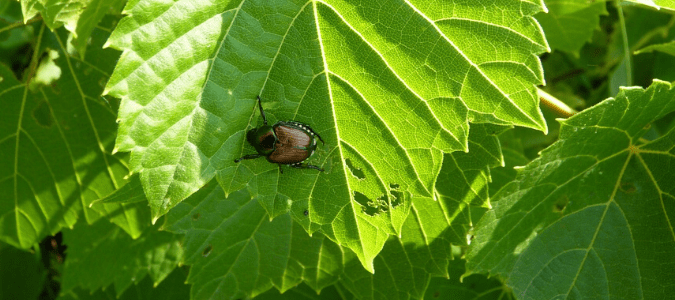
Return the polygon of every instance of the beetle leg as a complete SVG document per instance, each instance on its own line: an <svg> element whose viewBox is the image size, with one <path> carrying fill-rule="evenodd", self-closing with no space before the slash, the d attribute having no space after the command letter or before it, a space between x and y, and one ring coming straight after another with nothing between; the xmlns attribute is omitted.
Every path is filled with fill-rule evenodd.
<svg viewBox="0 0 675 300"><path fill-rule="evenodd" d="M283 174L283 170L281 164L278 164L279 170L281 174Z"/></svg>
<svg viewBox="0 0 675 300"><path fill-rule="evenodd" d="M324 172L324 169L321 168L317 166L313 165L297 163L295 164L291 164L290 166L294 168L303 169L314 169Z"/></svg>
<svg viewBox="0 0 675 300"><path fill-rule="evenodd" d="M246 155L240 158L234 160L235 163L237 163L241 161L241 160L245 160L254 159L261 157L261 155L257 154L249 154L251 155Z"/></svg>
<svg viewBox="0 0 675 300"><path fill-rule="evenodd" d="M257 98L260 112L264 122L264 125L267 125L267 122L266 117L264 113L263 109L261 105L261 99L259 95L258 94Z"/></svg>

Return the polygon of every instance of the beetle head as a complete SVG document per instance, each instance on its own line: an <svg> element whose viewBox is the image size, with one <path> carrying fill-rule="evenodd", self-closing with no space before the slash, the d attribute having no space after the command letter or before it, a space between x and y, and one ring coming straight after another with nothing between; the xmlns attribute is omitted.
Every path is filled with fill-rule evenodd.
<svg viewBox="0 0 675 300"><path fill-rule="evenodd" d="M274 152L276 143L278 140L276 135L272 126L264 125L264 126L257 128L250 129L247 133L247 139L249 143L255 148L258 153L262 155L267 156Z"/></svg>

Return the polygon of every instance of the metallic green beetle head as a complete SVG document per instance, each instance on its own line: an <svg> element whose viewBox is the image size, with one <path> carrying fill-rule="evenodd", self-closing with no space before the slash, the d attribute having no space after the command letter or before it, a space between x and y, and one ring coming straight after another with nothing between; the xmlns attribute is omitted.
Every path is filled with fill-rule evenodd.
<svg viewBox="0 0 675 300"><path fill-rule="evenodd" d="M257 128L250 129L247 133L247 139L249 143L254 147L259 154L264 156L268 156L275 151L275 146L278 140L273 127L268 125L264 125L264 126Z"/></svg>

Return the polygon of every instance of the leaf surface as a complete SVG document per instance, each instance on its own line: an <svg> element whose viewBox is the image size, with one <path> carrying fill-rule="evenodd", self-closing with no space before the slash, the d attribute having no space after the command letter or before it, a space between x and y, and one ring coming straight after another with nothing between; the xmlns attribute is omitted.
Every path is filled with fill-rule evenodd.
<svg viewBox="0 0 675 300"><path fill-rule="evenodd" d="M95 31L92 40L91 57L82 60L67 51L67 32L61 28L52 34L43 24L35 23L37 33L30 72L35 72L30 84L20 82L7 67L0 65L0 106L4 108L0 112L0 190L3 198L0 202L0 240L16 247L28 248L47 235L56 233L63 227L71 227L75 224L78 214L94 200L105 196L125 183L124 177L128 172L124 155L111 154L116 129L114 108L99 97L119 53L112 50L101 50L101 46L109 34L103 26ZM133 235L137 235L140 229L136 219L137 208L127 208L117 203L83 210L87 221L92 222L105 215ZM111 26L110 19L106 26Z"/></svg>
<svg viewBox="0 0 675 300"><path fill-rule="evenodd" d="M456 271L459 260L452 262L453 250L450 245L459 247L467 245L473 225L485 212L489 207L488 186L490 175L488 167L500 165L503 160L498 140L495 135L499 134L505 127L486 124L474 124L469 139L469 153L457 152L445 155L444 163L436 185L436 200L425 198L414 198L410 213L403 227L401 237L391 236L374 262L376 272L371 274L354 261L348 261L345 266L344 276L340 276L340 283L359 299L420 299L429 293L428 286L433 277L449 278L449 267L453 274L451 285L456 288L467 289L459 283L459 276Z"/></svg>
<svg viewBox="0 0 675 300"><path fill-rule="evenodd" d="M146 0L129 3L124 12L130 15L122 20L110 39L108 45L124 51L106 90L110 95L122 98L117 151L131 151L131 170L139 174L156 219L216 176L226 194L247 187L272 218L291 211L293 217L309 232L320 231L334 241L353 250L366 268L373 272L372 261L390 235L399 233L407 216L413 196L431 198L444 153L467 149L468 121L515 125L547 130L539 108L534 86L544 80L537 55L549 49L532 15L541 10L541 4L524 1L456 1L440 4L428 1L224 1L210 2L186 0L169 3ZM310 125L324 140L308 163L324 168L325 172L291 169L283 165L284 173L264 160L233 162L236 158L255 152L245 141L246 130L261 125L255 96L260 95L269 122L293 120ZM310 218L301 217L308 209Z"/></svg>
<svg viewBox="0 0 675 300"><path fill-rule="evenodd" d="M619 296L632 299L651 299L669 297L675 290L672 279L675 275L675 234L672 221L675 206L673 178L675 129L652 141L641 138L652 122L675 110L675 90L668 83L656 81L647 89L625 88L613 99L609 99L562 122L559 141L542 152L541 157L528 164L518 175L516 180L507 185L495 196L494 209L485 214L477 226L476 237L467 255L469 273L486 271L503 276L518 298L537 299L592 295L609 298Z"/></svg>
<svg viewBox="0 0 675 300"><path fill-rule="evenodd" d="M605 1L569 0L546 0L545 3L548 9L548 13L540 13L536 15L537 20L541 25L546 35L546 39L552 49L566 51L578 56L581 48L585 43L591 40L594 31L600 29L599 24L600 16L608 14Z"/></svg>
<svg viewBox="0 0 675 300"><path fill-rule="evenodd" d="M675 41L672 41L667 43L657 44L650 45L639 50L635 51L635 54L647 53L655 51L663 52L664 53L675 56Z"/></svg>
<svg viewBox="0 0 675 300"><path fill-rule="evenodd" d="M171 300L182 300L189 299L189 285L185 284L186 274L184 269L176 269L164 280L157 285L153 281L150 277L146 276L141 281L136 283L134 288L126 289L121 295L117 295L113 289L99 290L92 292L81 288L77 288L60 295L58 300L99 300L103 299L132 300L152 300L156 299Z"/></svg>
<svg viewBox="0 0 675 300"><path fill-rule="evenodd" d="M185 263L191 265L187 282L192 284L191 299L237 299L243 297L254 297L274 287L282 293L304 281L317 292L334 283L342 272L344 258L345 254L341 248L320 234L310 237L288 214L280 216L270 221L265 211L244 189L231 194L227 198L215 180L208 185L181 203L167 215L166 222L163 227L174 232L186 234L182 245L185 249ZM352 253L349 257L355 260Z"/></svg>
<svg viewBox="0 0 675 300"><path fill-rule="evenodd" d="M183 251L179 244L181 236L166 232L157 231L157 226L147 228L140 238L134 240L118 227L105 220L101 220L91 225L79 224L71 230L64 230L64 242L67 246L67 258L63 269L62 292L67 293L76 287L88 290L92 293L98 289L105 288L114 283L117 298L123 294L131 285L142 280L148 275L156 286L169 275L183 259Z"/></svg>
<svg viewBox="0 0 675 300"><path fill-rule="evenodd" d="M4 244L0 244L0 299L4 300L17 299L37 299L43 287L44 280L47 274L42 262L39 254L27 252ZM20 274L20 280L17 280L17 274Z"/></svg>

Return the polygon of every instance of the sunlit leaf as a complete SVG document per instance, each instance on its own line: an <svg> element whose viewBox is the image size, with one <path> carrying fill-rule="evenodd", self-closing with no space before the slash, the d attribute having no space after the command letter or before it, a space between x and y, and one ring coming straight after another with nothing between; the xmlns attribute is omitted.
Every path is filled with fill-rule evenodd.
<svg viewBox="0 0 675 300"><path fill-rule="evenodd" d="M319 231L334 241L353 250L366 268L373 272L372 261L390 235L399 233L409 210L412 196L431 198L444 153L467 149L468 121L516 125L547 130L538 106L534 85L544 82L538 55L549 48L532 15L543 9L540 4L526 1L474 1L458 0L441 3L425 1L217 1L213 3L193 0L166 2L148 0L129 2L124 12L130 16L120 21L108 44L124 52L107 87L108 94L122 98L117 151L131 151L131 171L139 173L155 219L163 214L216 176L226 194L247 187L272 218L289 212L309 232ZM280 120L294 120L308 124L326 141L308 162L326 169L323 173L313 170L297 170L283 166L284 174L263 159L233 163L234 159L255 151L245 141L245 130L261 125L255 100L259 94L270 124ZM310 218L301 217L307 209Z"/></svg>

